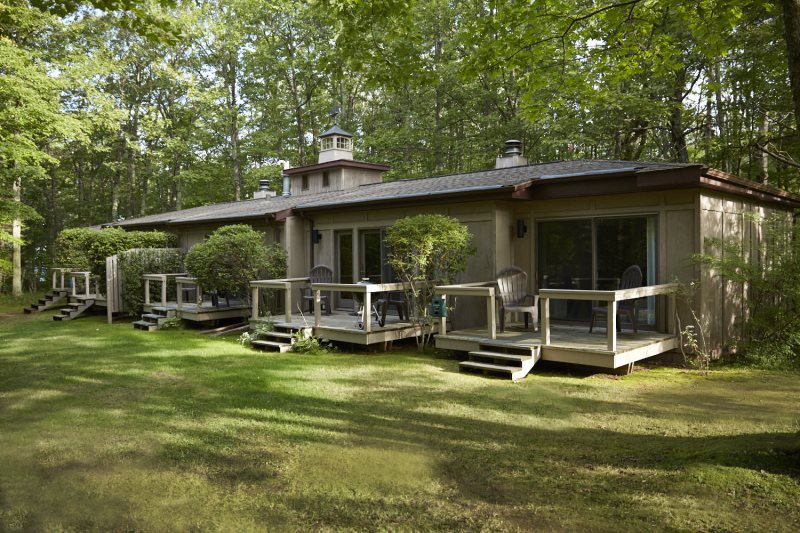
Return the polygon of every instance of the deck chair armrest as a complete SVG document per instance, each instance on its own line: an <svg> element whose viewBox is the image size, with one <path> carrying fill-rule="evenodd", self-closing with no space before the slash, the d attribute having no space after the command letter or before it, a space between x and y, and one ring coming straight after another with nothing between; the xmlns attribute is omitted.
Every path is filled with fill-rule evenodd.
<svg viewBox="0 0 800 533"><path fill-rule="evenodd" d="M529 299L532 300L534 306L538 304L539 295L530 294L526 294L523 298L523 301L528 301Z"/></svg>

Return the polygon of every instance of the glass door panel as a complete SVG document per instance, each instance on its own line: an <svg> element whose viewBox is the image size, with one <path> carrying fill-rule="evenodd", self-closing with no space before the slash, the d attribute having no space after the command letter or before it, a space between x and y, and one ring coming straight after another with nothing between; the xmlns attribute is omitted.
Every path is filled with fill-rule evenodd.
<svg viewBox="0 0 800 533"><path fill-rule="evenodd" d="M365 230L360 233L360 280L368 278L370 282L378 284L382 283L383 271L382 242L380 230Z"/></svg>
<svg viewBox="0 0 800 533"><path fill-rule="evenodd" d="M592 258L592 221L588 219L574 220L541 222L539 225L538 252L539 287L554 289L593 289ZM551 318L558 320L588 321L591 311L591 302L574 300L551 300L550 305Z"/></svg>
<svg viewBox="0 0 800 533"><path fill-rule="evenodd" d="M596 219L597 263L597 290L615 290L620 288L620 276L630 266L637 265L641 268L643 275L643 285L655 284L655 216L643 216ZM640 324L655 325L655 297L636 301L636 310Z"/></svg>
<svg viewBox="0 0 800 533"><path fill-rule="evenodd" d="M337 265L336 272L338 276L338 282L348 284L354 283L353 274L353 231L336 232L336 259ZM337 307L349 309L353 308L353 302L351 293L333 293L338 295Z"/></svg>

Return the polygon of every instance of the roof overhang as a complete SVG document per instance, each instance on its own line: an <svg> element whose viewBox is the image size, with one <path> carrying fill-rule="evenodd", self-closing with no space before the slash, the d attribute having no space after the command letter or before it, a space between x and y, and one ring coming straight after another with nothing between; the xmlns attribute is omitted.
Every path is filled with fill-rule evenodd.
<svg viewBox="0 0 800 533"><path fill-rule="evenodd" d="M343 167L361 169L372 170L384 172L389 170L390 166L384 165L345 159L340 159L332 161L288 169L283 173L290 176L294 175L303 174L334 168L338 168Z"/></svg>

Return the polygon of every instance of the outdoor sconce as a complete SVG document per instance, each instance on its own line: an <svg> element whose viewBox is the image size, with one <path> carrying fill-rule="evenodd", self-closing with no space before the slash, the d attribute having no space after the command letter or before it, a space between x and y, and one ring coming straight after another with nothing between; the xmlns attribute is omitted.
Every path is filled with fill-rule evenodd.
<svg viewBox="0 0 800 533"><path fill-rule="evenodd" d="M322 236L322 234L319 230L315 229L311 229L311 238L312 244L319 244L321 240Z"/></svg>
<svg viewBox="0 0 800 533"><path fill-rule="evenodd" d="M527 224L524 219L517 219L516 224L516 234L517 238L524 238L528 230Z"/></svg>

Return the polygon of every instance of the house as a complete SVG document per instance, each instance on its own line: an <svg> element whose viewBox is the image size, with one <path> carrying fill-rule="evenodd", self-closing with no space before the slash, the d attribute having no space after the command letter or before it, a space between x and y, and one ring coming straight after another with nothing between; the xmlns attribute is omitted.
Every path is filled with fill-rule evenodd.
<svg viewBox="0 0 800 533"><path fill-rule="evenodd" d="M458 218L473 232L479 250L462 276L463 282L491 280L504 266L515 265L529 273L529 290L614 290L625 267L635 264L641 267L646 285L667 284L675 280L687 283L698 278L702 283L693 301L716 353L724 352L742 335L744 287L725 282L709 270L702 270L690 261L692 254L708 251L707 238L734 239L750 252L757 251L762 234L758 222L748 214L764 217L778 212L788 217L800 206L800 197L697 164L594 160L577 160L528 165L517 141L508 141L494 169L411 180L381 181L387 166L353 160L351 135L336 125L321 135L319 163L285 170L283 195L273 195L262 189L250 200L194 208L122 221L114 225L132 229L159 229L174 232L186 250L216 228L229 223L247 223L265 233L266 242L280 242L289 253L288 277L306 276L313 264L331 265L339 283L351 284L366 278L375 283L392 281L383 239L385 229L399 218L420 213L440 213ZM549 300L549 318L556 323L586 324L592 309L592 300ZM675 334L671 309L651 295L642 305L639 317L644 328ZM487 306L469 306L470 310L457 313L457 329L487 322ZM675 349L676 343L661 340L658 350ZM350 305L343 292L335 304ZM639 355L652 355L651 351L640 350ZM460 347L455 339L447 347Z"/></svg>

